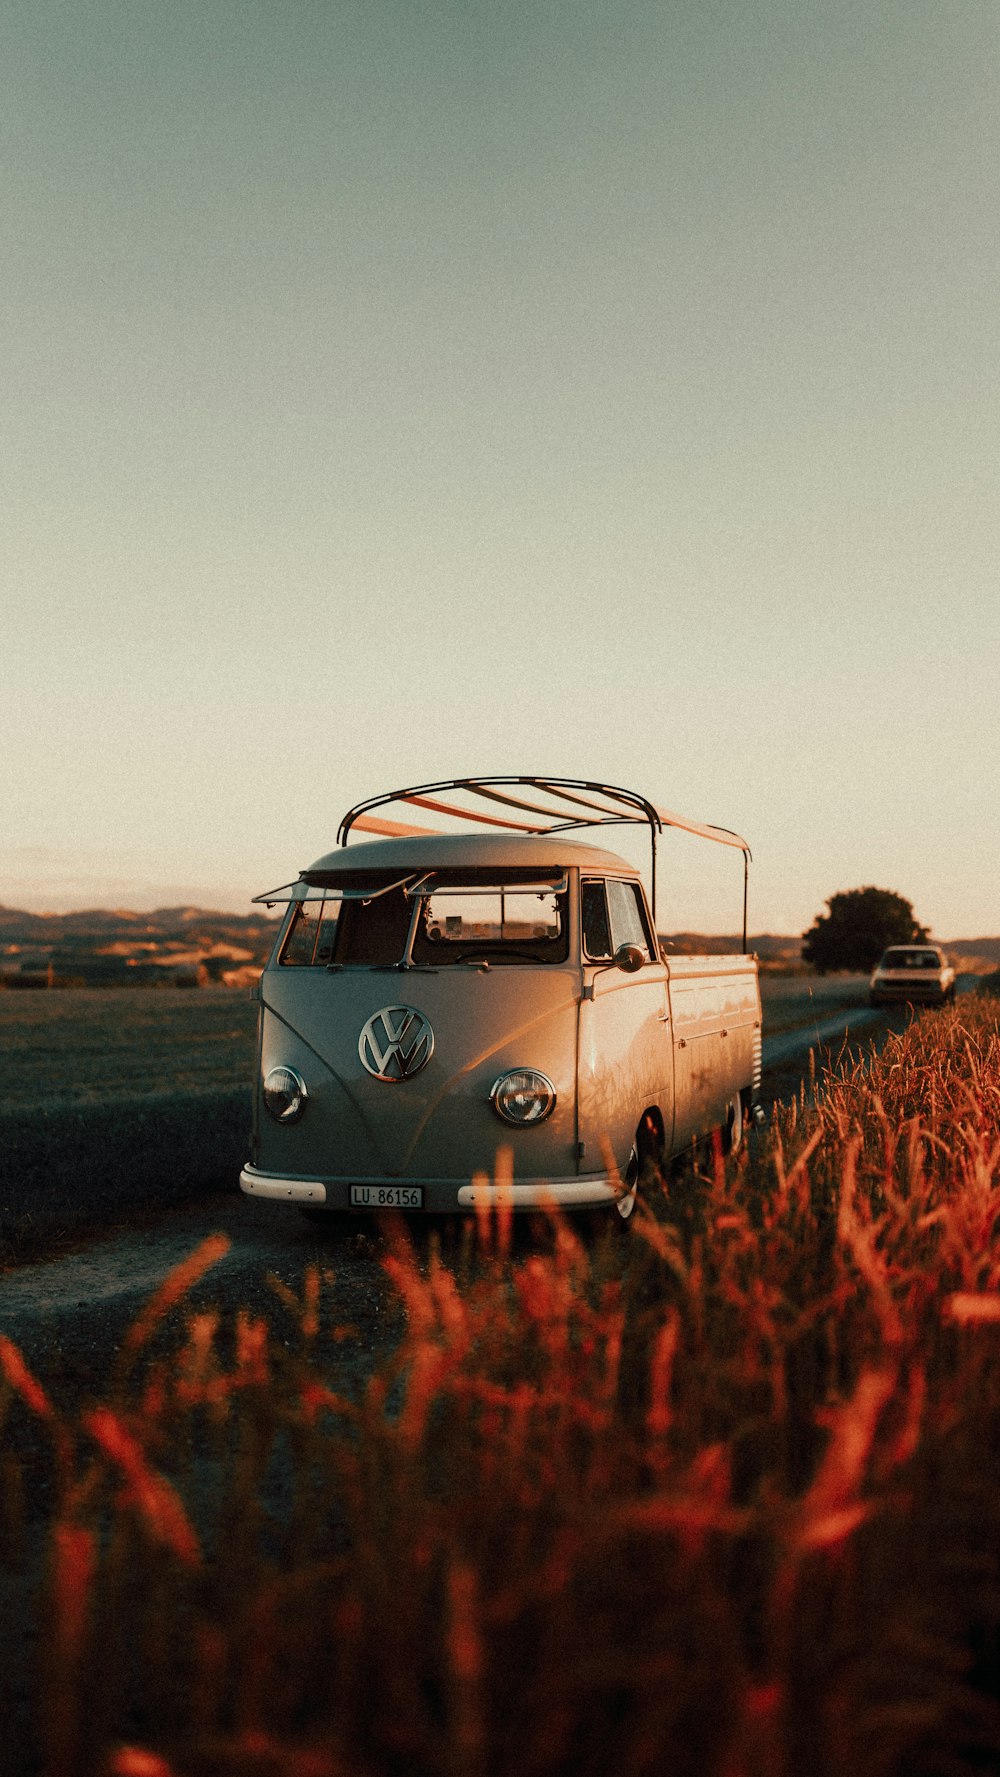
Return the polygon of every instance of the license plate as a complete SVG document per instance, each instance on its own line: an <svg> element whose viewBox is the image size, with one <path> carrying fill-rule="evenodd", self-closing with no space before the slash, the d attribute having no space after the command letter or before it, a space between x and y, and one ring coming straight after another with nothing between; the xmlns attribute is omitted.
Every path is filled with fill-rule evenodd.
<svg viewBox="0 0 1000 1777"><path fill-rule="evenodd" d="M419 1187L354 1185L350 1187L350 1206L365 1209L395 1208L406 1209L419 1209L423 1207L423 1189Z"/></svg>

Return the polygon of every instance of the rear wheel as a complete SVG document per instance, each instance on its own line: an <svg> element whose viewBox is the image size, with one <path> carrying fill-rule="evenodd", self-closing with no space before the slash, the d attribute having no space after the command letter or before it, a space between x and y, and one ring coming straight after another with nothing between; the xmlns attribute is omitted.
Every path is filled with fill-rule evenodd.
<svg viewBox="0 0 1000 1777"><path fill-rule="evenodd" d="M722 1126L722 1140L723 1152L728 1155L736 1153L742 1145L744 1134L744 1108L742 1094L738 1092L728 1106L725 1120Z"/></svg>

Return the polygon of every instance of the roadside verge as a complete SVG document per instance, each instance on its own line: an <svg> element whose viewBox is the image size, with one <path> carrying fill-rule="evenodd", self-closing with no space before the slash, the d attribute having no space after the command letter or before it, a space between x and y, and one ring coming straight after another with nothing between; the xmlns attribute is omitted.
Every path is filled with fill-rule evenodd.
<svg viewBox="0 0 1000 1777"><path fill-rule="evenodd" d="M251 1104L249 1089L241 1087L200 1091L184 1090L102 1098L96 1101L54 1102L8 1109L0 1117L0 1230L5 1240L17 1242L52 1227L76 1229L120 1210L165 1206L221 1184L235 1184L248 1150Z"/></svg>

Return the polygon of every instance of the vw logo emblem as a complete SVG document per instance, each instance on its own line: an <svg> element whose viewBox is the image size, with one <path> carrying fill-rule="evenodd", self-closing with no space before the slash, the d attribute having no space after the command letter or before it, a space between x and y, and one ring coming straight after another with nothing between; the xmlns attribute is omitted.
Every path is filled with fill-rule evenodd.
<svg viewBox="0 0 1000 1777"><path fill-rule="evenodd" d="M433 1054L434 1038L431 1026L421 1013L410 1007L397 1005L383 1008L370 1017L361 1030L358 1047L360 1060L368 1072L378 1080L393 1083L415 1076L427 1063Z"/></svg>

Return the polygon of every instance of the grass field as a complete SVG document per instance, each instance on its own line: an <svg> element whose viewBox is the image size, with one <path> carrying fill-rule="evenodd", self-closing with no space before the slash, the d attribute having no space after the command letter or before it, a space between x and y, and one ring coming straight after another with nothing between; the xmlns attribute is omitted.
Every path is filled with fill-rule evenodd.
<svg viewBox="0 0 1000 1777"><path fill-rule="evenodd" d="M251 1082L257 1009L246 989L138 989L0 992L0 1112L41 1104L92 1104L103 1099L168 1091L228 1089Z"/></svg>
<svg viewBox="0 0 1000 1777"><path fill-rule="evenodd" d="M170 1203L213 1183L234 1181L247 1154L257 1009L246 991L157 989L59 990L0 994L0 1264L50 1250L75 1232L121 1211Z"/></svg>
<svg viewBox="0 0 1000 1777"><path fill-rule="evenodd" d="M338 1322L336 1278L318 1261L284 1300L285 1334L250 1316L185 1311L185 1293L219 1250L209 1241L161 1290L127 1337L103 1398L61 1417L11 1345L0 1342L4 1556L12 1568L30 1559L32 1509L42 1511L47 1550L38 1673L41 1768L52 1777L395 1777L661 1777L935 1777L1000 1769L1000 1004L968 1001L918 1019L864 1070L825 1079L814 1105L790 1104L753 1150L652 1182L631 1240L585 1245L562 1223L515 1247L503 1216L470 1228L464 1248L415 1250L402 1225L389 1231L381 1259L406 1313L402 1343L358 1394L344 1398L330 1384L335 1355L354 1334Z"/></svg>

